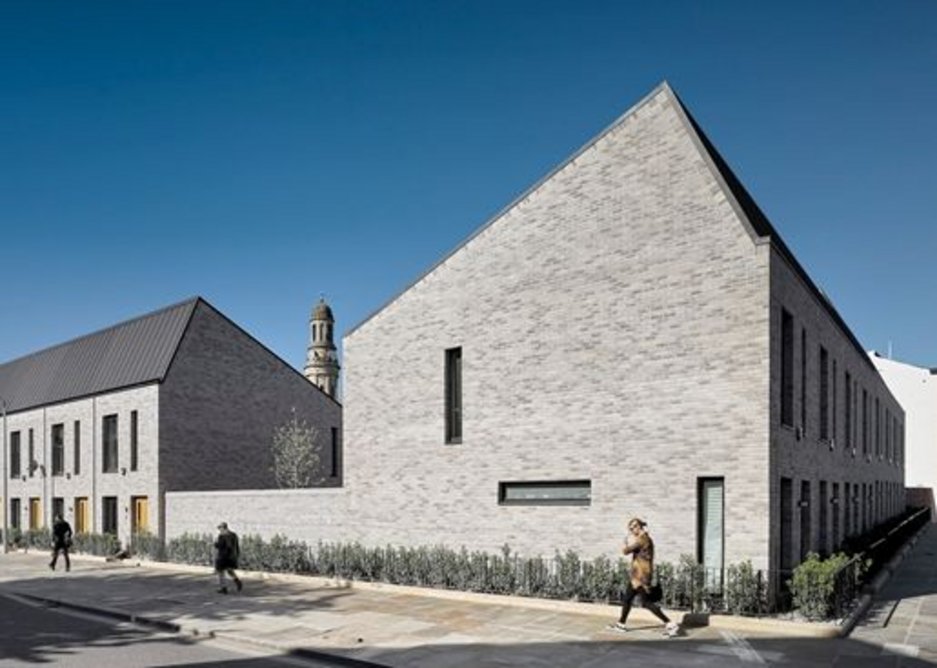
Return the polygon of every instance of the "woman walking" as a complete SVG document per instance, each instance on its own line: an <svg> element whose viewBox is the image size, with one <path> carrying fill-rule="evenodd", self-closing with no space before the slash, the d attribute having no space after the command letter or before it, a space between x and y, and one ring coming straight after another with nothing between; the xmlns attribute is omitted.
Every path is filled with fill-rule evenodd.
<svg viewBox="0 0 937 668"><path fill-rule="evenodd" d="M646 522L636 517L627 522L629 534L621 552L625 555L632 554L632 562L629 581L622 595L622 607L619 621L609 627L618 631L628 631L626 623L635 597L640 596L644 607L650 611L665 624L665 635L673 637L679 634L680 627L663 613L658 604L650 599L651 586L653 577L654 543L646 529Z"/></svg>

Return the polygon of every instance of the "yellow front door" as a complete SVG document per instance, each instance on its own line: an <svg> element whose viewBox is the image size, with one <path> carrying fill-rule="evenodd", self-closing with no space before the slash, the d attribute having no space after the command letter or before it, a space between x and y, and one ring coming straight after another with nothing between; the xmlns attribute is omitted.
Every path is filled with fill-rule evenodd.
<svg viewBox="0 0 937 668"><path fill-rule="evenodd" d="M132 497L133 515L133 520L132 533L137 534L149 532L148 525L148 501L147 497Z"/></svg>
<svg viewBox="0 0 937 668"><path fill-rule="evenodd" d="M43 521L42 523L41 503L39 497L32 497L29 501L29 528L33 530L41 528Z"/></svg>
<svg viewBox="0 0 937 668"><path fill-rule="evenodd" d="M75 533L88 533L90 528L89 525L89 505L87 497L76 497L74 503L74 511Z"/></svg>

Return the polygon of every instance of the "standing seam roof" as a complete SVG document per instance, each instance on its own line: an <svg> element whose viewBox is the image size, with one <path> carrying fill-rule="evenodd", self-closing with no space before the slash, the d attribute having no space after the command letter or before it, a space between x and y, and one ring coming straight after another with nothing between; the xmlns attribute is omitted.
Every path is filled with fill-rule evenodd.
<svg viewBox="0 0 937 668"><path fill-rule="evenodd" d="M145 383L163 380L200 298L196 297L99 331L0 365L0 397L7 402L7 411L11 413Z"/></svg>

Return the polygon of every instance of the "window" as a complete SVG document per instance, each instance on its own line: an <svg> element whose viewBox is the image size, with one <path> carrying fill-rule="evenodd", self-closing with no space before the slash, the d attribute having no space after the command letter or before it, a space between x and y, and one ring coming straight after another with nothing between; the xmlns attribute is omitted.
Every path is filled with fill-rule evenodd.
<svg viewBox="0 0 937 668"><path fill-rule="evenodd" d="M21 502L19 498L10 498L10 510L9 525L11 529L21 529Z"/></svg>
<svg viewBox="0 0 937 668"><path fill-rule="evenodd" d="M52 425L51 430L52 464L52 476L60 476L64 475L64 424L59 423Z"/></svg>
<svg viewBox="0 0 937 668"><path fill-rule="evenodd" d="M21 455L20 432L16 431L10 434L10 477L15 478L21 476Z"/></svg>
<svg viewBox="0 0 937 668"><path fill-rule="evenodd" d="M54 497L52 500L52 515L53 519L59 516L63 518L65 517L65 510L64 499L60 497Z"/></svg>
<svg viewBox="0 0 937 668"><path fill-rule="evenodd" d="M875 403L875 455L880 459L882 455L881 444L881 420L880 399L876 396Z"/></svg>
<svg viewBox="0 0 937 668"><path fill-rule="evenodd" d="M721 579L724 562L724 478L699 478L697 485L697 562L703 565L707 583L714 586L721 586Z"/></svg>
<svg viewBox="0 0 937 668"><path fill-rule="evenodd" d="M837 551L840 543L840 514L839 483L834 482L832 485L832 496L830 501L832 518L832 546L831 551Z"/></svg>
<svg viewBox="0 0 937 668"><path fill-rule="evenodd" d="M802 433L806 433L807 420L806 415L807 411L806 396L807 374L807 347L806 330L802 327L801 334L801 358L800 379L801 383L800 388L800 407L801 411L800 416L800 422Z"/></svg>
<svg viewBox="0 0 937 668"><path fill-rule="evenodd" d="M842 507L843 516L844 538L847 538L852 535L851 520L851 509L850 484L845 481L843 488L844 489Z"/></svg>
<svg viewBox="0 0 937 668"><path fill-rule="evenodd" d="M134 409L130 414L130 471L138 471L138 412Z"/></svg>
<svg viewBox="0 0 937 668"><path fill-rule="evenodd" d="M782 308L781 322L781 424L793 427L793 345L793 319L790 313Z"/></svg>
<svg viewBox="0 0 937 668"><path fill-rule="evenodd" d="M75 475L79 475L81 470L81 455L80 432L80 421L75 420L73 427L73 433L74 437L73 444L74 449L73 456L73 470Z"/></svg>
<svg viewBox="0 0 937 668"><path fill-rule="evenodd" d="M828 487L826 481L819 481L819 487L818 512L819 530L819 543L818 550L823 555L829 554L828 537L828 508L829 502L828 495Z"/></svg>
<svg viewBox="0 0 937 668"><path fill-rule="evenodd" d="M118 422L118 415L108 415L103 417L102 424L102 443L103 447L102 466L103 473L115 473L118 469L118 436L117 432Z"/></svg>
<svg viewBox="0 0 937 668"><path fill-rule="evenodd" d="M869 452L868 434L869 428L869 409L868 394L867 390L863 388L862 393L862 453L867 456Z"/></svg>
<svg viewBox="0 0 937 668"><path fill-rule="evenodd" d="M852 436L853 410L852 409L852 382L850 373L847 371L844 378L845 392L845 443L847 449L853 448L854 444Z"/></svg>
<svg viewBox="0 0 937 668"><path fill-rule="evenodd" d="M36 530L41 528L43 524L42 505L39 497L29 497L29 530Z"/></svg>
<svg viewBox="0 0 937 668"><path fill-rule="evenodd" d="M800 511L800 560L804 561L811 550L812 535L811 516L811 482L804 480L801 485L801 494L799 503Z"/></svg>
<svg viewBox="0 0 937 668"><path fill-rule="evenodd" d="M552 482L543 481L527 482L499 482L499 505L591 505L591 480L575 480Z"/></svg>
<svg viewBox="0 0 937 668"><path fill-rule="evenodd" d="M886 408L885 415L885 423L884 427L885 431L885 456L888 461L892 461L891 432L892 434L892 417L890 411L890 409Z"/></svg>
<svg viewBox="0 0 937 668"><path fill-rule="evenodd" d="M446 350L445 357L445 403L446 409L445 413L446 443L460 443L462 436L462 349L460 347Z"/></svg>
<svg viewBox="0 0 937 668"><path fill-rule="evenodd" d="M827 349L820 347L819 370L820 391L819 400L820 440L829 440L830 436L829 431L829 362Z"/></svg>
<svg viewBox="0 0 937 668"><path fill-rule="evenodd" d="M834 443L838 435L837 420L838 415L837 410L837 403L838 399L837 394L837 364L834 358L832 365L832 439Z"/></svg>
<svg viewBox="0 0 937 668"><path fill-rule="evenodd" d="M330 473L331 477L338 477L338 461L339 451L338 428L332 426L331 431L331 471Z"/></svg>
<svg viewBox="0 0 937 668"><path fill-rule="evenodd" d="M118 522L117 497L111 496L102 497L102 527L103 533L114 535L118 534Z"/></svg>
<svg viewBox="0 0 937 668"><path fill-rule="evenodd" d="M793 508L792 479L782 477L780 483L780 509L781 525L780 548L780 569L785 572L791 571L793 567L792 551L793 529Z"/></svg>
<svg viewBox="0 0 937 668"><path fill-rule="evenodd" d="M28 468L29 476L33 477L38 464L35 459L34 438L34 433L32 427L28 431Z"/></svg>

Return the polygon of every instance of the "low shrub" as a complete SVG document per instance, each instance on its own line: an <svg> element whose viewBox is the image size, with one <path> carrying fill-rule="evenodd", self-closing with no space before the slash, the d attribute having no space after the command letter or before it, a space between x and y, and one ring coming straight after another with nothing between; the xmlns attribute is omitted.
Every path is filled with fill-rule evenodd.
<svg viewBox="0 0 937 668"><path fill-rule="evenodd" d="M788 582L792 596L794 608L800 611L809 620L822 620L830 618L835 608L837 593L837 574L851 559L843 553L837 553L825 560L820 558L818 554L810 552L804 561L794 569L792 578Z"/></svg>
<svg viewBox="0 0 937 668"><path fill-rule="evenodd" d="M114 555L121 551L121 545L117 537L112 534L101 534L79 533L73 535L71 551L105 557Z"/></svg>

